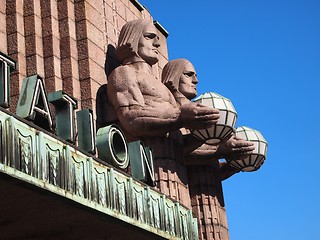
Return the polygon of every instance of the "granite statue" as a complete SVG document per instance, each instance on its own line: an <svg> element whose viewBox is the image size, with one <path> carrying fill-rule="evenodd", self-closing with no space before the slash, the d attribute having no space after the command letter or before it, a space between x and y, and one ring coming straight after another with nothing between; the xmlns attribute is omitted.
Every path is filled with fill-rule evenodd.
<svg viewBox="0 0 320 240"><path fill-rule="evenodd" d="M203 129L212 126L217 123L219 116L219 110L210 108L203 105L190 102L182 105L178 104L174 96L170 91L153 72L152 68L159 60L159 50L160 44L158 32L153 23L147 20L141 19L128 22L121 29L116 50L116 56L120 65L112 71L108 77L107 88L107 98L115 113L117 118L117 124L120 126L129 142L139 140L152 149L154 157L155 180L156 188L163 193L179 201L186 206L191 207L191 202L189 193L186 169L180 160L183 155L180 150L182 149L182 142L171 137L170 133L179 131L180 128ZM189 146L195 146L190 143Z"/></svg>
<svg viewBox="0 0 320 240"><path fill-rule="evenodd" d="M201 105L190 102L182 105L178 104L169 89L159 80L152 73L152 66L158 62L158 57L160 44L156 29L151 21L139 19L131 21L125 24L120 32L118 46L116 50L116 55L122 66L117 67L110 75L108 79L108 87L107 92L109 101L115 110L121 126L125 132L129 141L145 137L162 136L170 132L183 127L197 129L205 128L216 123L219 117L218 110L209 108Z"/></svg>
<svg viewBox="0 0 320 240"><path fill-rule="evenodd" d="M164 66L162 74L162 81L171 91L179 105L189 104L193 98L197 97L197 90L196 85L198 84L198 80L195 69L191 62L185 59L177 59L169 62ZM225 158L232 159L239 159L247 157L254 149L253 143L238 138L231 134L227 139L223 140L220 144L214 145L209 145L201 143L197 143L194 140L193 144L198 144L199 147L190 153L188 151L185 157L188 164L205 164L215 159ZM224 179L239 171L229 165L225 162L221 162L220 165L222 178ZM189 134L188 129L181 129L182 133L185 135Z"/></svg>
<svg viewBox="0 0 320 240"><path fill-rule="evenodd" d="M225 156L239 158L249 155L253 149L252 144L243 140L238 139L231 135L229 138L215 145L210 145L202 143L196 140L184 142L184 147L189 150L184 152L184 162L186 165L187 177L189 185L189 191L193 215L198 216L199 235L201 239L229 239L228 226L225 216L224 200L222 188L222 181L240 171L225 162L220 162L218 158L227 157ZM197 90L196 86L198 83L196 72L193 65L187 59L179 59L168 62L164 67L162 74L162 81L173 94L180 105L187 104L197 95ZM183 136L190 136L190 130L181 127L180 132ZM195 150L190 151L189 144L194 145Z"/></svg>

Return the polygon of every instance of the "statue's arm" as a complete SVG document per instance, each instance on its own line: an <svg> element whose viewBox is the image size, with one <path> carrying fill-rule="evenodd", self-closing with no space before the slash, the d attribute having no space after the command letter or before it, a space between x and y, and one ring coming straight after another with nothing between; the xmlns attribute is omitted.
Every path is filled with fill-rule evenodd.
<svg viewBox="0 0 320 240"><path fill-rule="evenodd" d="M245 158L253 152L254 148L253 143L240 139L233 135L230 135L230 137L224 140L218 145L210 145L204 144L189 153L185 152L185 156L188 164L195 164L200 163L205 164L223 158L230 160L237 160ZM219 169L221 181L226 179L239 172L240 170L233 167L226 162L220 162L220 171ZM199 146L195 141L194 146Z"/></svg>
<svg viewBox="0 0 320 240"><path fill-rule="evenodd" d="M254 145L252 142L241 139L232 134L227 138L220 143L216 153L217 158L224 158L230 160L238 160L243 159L247 157L252 153L255 148L254 149Z"/></svg>
<svg viewBox="0 0 320 240"><path fill-rule="evenodd" d="M178 129L182 127L201 129L209 127L216 123L219 117L219 112L215 109L209 108L199 104L192 103L177 107L167 102L160 103L152 102L148 104L145 103L146 100L141 92L139 84L136 79L137 79L136 72L127 66L121 66L114 70L108 79L108 98L115 109L121 125L132 135L136 137L147 136L159 136Z"/></svg>
<svg viewBox="0 0 320 240"><path fill-rule="evenodd" d="M125 127L128 132L137 137L146 136L159 136L174 131L183 127L198 129L208 128L215 124L218 120L219 114L215 109L211 109L192 103L177 107L164 103L163 106L154 107L138 105L125 106L117 108L117 113L121 124Z"/></svg>
<svg viewBox="0 0 320 240"><path fill-rule="evenodd" d="M208 164L208 167L212 167L211 163L214 161L219 161L219 156L217 155L217 151L219 147L215 145L210 145L204 144L199 147L193 151L186 155L186 163L190 165L195 164ZM219 162L219 173L221 181L228 179L230 177L235 174L239 172L240 170L233 167L229 164L226 162Z"/></svg>
<svg viewBox="0 0 320 240"><path fill-rule="evenodd" d="M200 146L200 141L196 140L195 141L195 145L191 147L191 142L188 142L188 144L190 149L197 147L197 148L193 150L188 152L184 151L186 160L188 164L202 164L211 163L214 161L218 161L218 158L216 158L216 152L218 148L219 147L215 145L211 145L203 144L203 142ZM187 140L184 140L184 145L186 141Z"/></svg>
<svg viewBox="0 0 320 240"><path fill-rule="evenodd" d="M237 173L241 171L240 170L233 167L229 164L226 162L221 162L219 163L220 167L220 177L221 181L228 179L228 178Z"/></svg>
<svg viewBox="0 0 320 240"><path fill-rule="evenodd" d="M154 109L150 108L149 109L139 105L131 105L133 106L121 107L117 110L118 117L121 123L126 129L129 133L136 137L151 136L160 136L175 130L179 128L179 109L171 109L165 114L161 114Z"/></svg>

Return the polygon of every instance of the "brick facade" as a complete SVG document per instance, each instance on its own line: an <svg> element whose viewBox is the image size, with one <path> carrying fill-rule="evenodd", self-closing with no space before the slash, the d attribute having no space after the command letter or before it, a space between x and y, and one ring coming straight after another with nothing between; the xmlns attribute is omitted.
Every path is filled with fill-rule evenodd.
<svg viewBox="0 0 320 240"><path fill-rule="evenodd" d="M0 0L0 51L6 54L18 62L18 70L12 73L10 86L11 102L10 110L14 112L16 107L23 78L36 74L40 75L44 80L47 92L61 90L75 97L78 101L79 109L90 108L96 110L96 95L100 87L107 82L106 72L109 73L116 65L114 50L121 27L128 21L141 18L153 20L149 12L145 8L141 11L128 0L97 0L93 1L83 0ZM175 144L171 142L158 146L156 153L156 166L157 188L162 192L187 206L192 208L199 219L200 233L201 239L228 239L227 228L221 185L221 181L212 179L218 174L212 172L213 168L204 169L199 167L187 170L182 164L176 162L174 154ZM165 36L159 32L161 45L160 50L160 59L157 65L153 67L153 72L160 79L161 70L168 60L168 52ZM197 187L201 189L206 188L206 193L196 192ZM157 146L157 141L162 139L155 139L151 145ZM191 188L191 199L189 192L189 184ZM217 233L223 231L223 234Z"/></svg>

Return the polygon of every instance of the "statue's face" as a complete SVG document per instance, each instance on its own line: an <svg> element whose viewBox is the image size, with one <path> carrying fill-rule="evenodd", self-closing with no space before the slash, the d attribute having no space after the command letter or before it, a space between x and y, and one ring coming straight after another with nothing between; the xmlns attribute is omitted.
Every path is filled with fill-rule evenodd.
<svg viewBox="0 0 320 240"><path fill-rule="evenodd" d="M158 57L159 52L158 49L160 47L159 38L156 29L154 25L150 23L150 24L146 25L142 35L139 40L138 49L138 54L144 61L150 65L153 65L158 62L159 58Z"/></svg>
<svg viewBox="0 0 320 240"><path fill-rule="evenodd" d="M183 95L189 99L195 98L197 94L196 85L198 82L197 75L196 77L196 72L193 66L190 62L187 62L185 65L180 78L179 85L179 90Z"/></svg>

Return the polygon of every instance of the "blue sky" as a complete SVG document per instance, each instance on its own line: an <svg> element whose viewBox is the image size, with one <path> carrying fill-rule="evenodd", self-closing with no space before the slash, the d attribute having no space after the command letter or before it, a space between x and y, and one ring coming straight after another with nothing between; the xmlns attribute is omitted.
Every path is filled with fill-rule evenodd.
<svg viewBox="0 0 320 240"><path fill-rule="evenodd" d="M197 71L199 81L198 94L210 91L216 92L230 99L238 112L237 126L245 125L260 131L269 143L269 149L266 162L259 171L250 173L240 173L227 180L223 184L231 240L283 240L320 239L320 160L319 156L320 142L319 138L320 110L319 92L320 74L320 1L312 0L205 0L201 1L181 0L165 0L157 1L139 0L148 8L155 20L159 21L169 33L168 42L169 59L186 58L193 63Z"/></svg>

